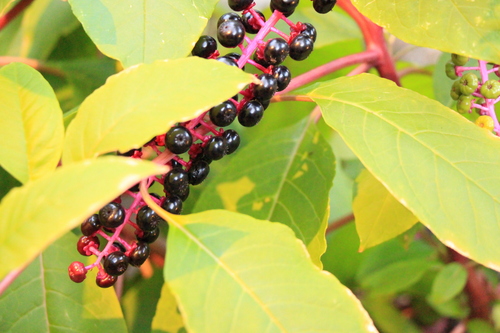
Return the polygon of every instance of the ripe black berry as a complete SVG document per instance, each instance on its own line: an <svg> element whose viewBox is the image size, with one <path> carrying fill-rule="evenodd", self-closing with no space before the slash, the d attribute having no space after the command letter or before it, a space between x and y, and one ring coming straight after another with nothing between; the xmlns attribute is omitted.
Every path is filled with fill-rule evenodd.
<svg viewBox="0 0 500 333"><path fill-rule="evenodd" d="M212 37L207 35L203 35L201 36L200 36L193 49L191 53L194 56L198 56L204 58L209 58L211 54L213 54L217 49L217 44L216 40Z"/></svg>
<svg viewBox="0 0 500 333"><path fill-rule="evenodd" d="M299 34L291 41L290 46L290 56L292 59L300 61L305 59L309 56L313 49L313 40L305 35Z"/></svg>
<svg viewBox="0 0 500 333"><path fill-rule="evenodd" d="M152 243L157 240L160 234L160 230L158 226L157 228L150 232L142 232L142 236L139 236L137 233L136 236L137 240L142 241L148 243Z"/></svg>
<svg viewBox="0 0 500 333"><path fill-rule="evenodd" d="M302 24L306 27L299 33L302 35L304 35L312 39L313 43L316 41L317 33L315 28L312 24L308 23L304 23Z"/></svg>
<svg viewBox="0 0 500 333"><path fill-rule="evenodd" d="M89 236L95 233L99 230L101 226L98 215L94 214L87 219L81 224L81 228L80 228L83 235L88 236Z"/></svg>
<svg viewBox="0 0 500 333"><path fill-rule="evenodd" d="M177 154L181 154L187 152L190 148L193 140L191 135L188 129L182 126L178 125L179 126L172 127L166 134L165 140L165 144L166 148L170 150L173 153Z"/></svg>
<svg viewBox="0 0 500 333"><path fill-rule="evenodd" d="M243 106L238 115L238 120L241 125L247 127L251 127L256 125L262 118L264 113L264 109L261 103L257 100L253 100L248 102Z"/></svg>
<svg viewBox="0 0 500 333"><path fill-rule="evenodd" d="M197 185L203 182L203 181L208 175L210 170L210 166L209 165L206 161L202 160L195 160L191 166L188 173L189 181L190 185ZM236 112L235 115L236 117ZM227 150L227 145L226 148Z"/></svg>
<svg viewBox="0 0 500 333"><path fill-rule="evenodd" d="M256 51L253 56L253 60L260 65L267 68L267 66L268 68L271 64L267 62L264 58L259 58L259 57Z"/></svg>
<svg viewBox="0 0 500 333"><path fill-rule="evenodd" d="M299 2L299 0L271 0L271 1L270 5L276 10L278 10L283 13L292 11L293 12L297 6Z"/></svg>
<svg viewBox="0 0 500 333"><path fill-rule="evenodd" d="M138 212L136 218L137 225L144 231L153 231L159 224L159 223L165 221L158 215L157 215L155 211L146 205L141 208Z"/></svg>
<svg viewBox="0 0 500 333"><path fill-rule="evenodd" d="M205 155L213 160L218 160L225 156L226 154L226 142L223 137L214 136L207 141L203 151L204 155Z"/></svg>
<svg viewBox="0 0 500 333"><path fill-rule="evenodd" d="M232 66L238 67L237 61L236 61L232 58L228 56L220 56L222 57L218 57L216 60L221 62L227 65Z"/></svg>
<svg viewBox="0 0 500 333"><path fill-rule="evenodd" d="M257 77L262 82L254 85L252 90L255 98L260 101L265 101L271 99L275 93L277 89L277 81L272 74L262 74Z"/></svg>
<svg viewBox="0 0 500 333"><path fill-rule="evenodd" d="M68 273L71 280L77 283L80 283L84 281L86 277L86 272L87 272L83 263L79 262L72 262L68 268Z"/></svg>
<svg viewBox="0 0 500 333"><path fill-rule="evenodd" d="M115 202L111 202L106 205L100 210L98 214L100 223L103 227L110 228L116 228L120 226L124 222L125 216L125 211L121 205Z"/></svg>
<svg viewBox="0 0 500 333"><path fill-rule="evenodd" d="M99 287L104 288L108 288L112 286L116 283L117 279L117 276L110 275L104 272L100 271L97 274L96 279L96 283Z"/></svg>
<svg viewBox="0 0 500 333"><path fill-rule="evenodd" d="M164 188L167 193L171 195L177 195L182 199L184 196L186 199L189 192L189 187L188 176L187 172L179 168L177 168L172 170L165 175L164 182Z"/></svg>
<svg viewBox="0 0 500 333"><path fill-rule="evenodd" d="M247 33L251 34L255 34L259 32L261 27L258 22L257 19L255 19L250 11L248 11L243 14L241 19ZM264 22L266 19L263 13L257 10L254 11L261 17Z"/></svg>
<svg viewBox="0 0 500 333"><path fill-rule="evenodd" d="M241 18L237 13L231 12L223 14L218 20L217 23L217 28L223 23L229 21L241 21Z"/></svg>
<svg viewBox="0 0 500 333"><path fill-rule="evenodd" d="M313 7L316 11L317 12L323 14L330 12L333 8L336 3L336 0L313 0Z"/></svg>
<svg viewBox="0 0 500 333"><path fill-rule="evenodd" d="M161 206L161 208L170 213L175 214L180 214L182 211L183 202L182 201L178 196L174 195L168 195L165 200Z"/></svg>
<svg viewBox="0 0 500 333"><path fill-rule="evenodd" d="M240 143L240 137L238 133L234 130L230 129L224 132L222 136L225 138L226 142L226 152L228 155L231 154L239 147Z"/></svg>
<svg viewBox="0 0 500 333"><path fill-rule="evenodd" d="M149 257L150 253L150 248L148 244L144 242L137 242L136 248L130 253L129 258L129 263L134 266L141 266L146 260Z"/></svg>
<svg viewBox="0 0 500 333"><path fill-rule="evenodd" d="M230 20L222 23L218 28L217 34L217 38L220 44L225 47L230 48L236 47L243 41L245 34L245 29L241 21Z"/></svg>
<svg viewBox="0 0 500 333"><path fill-rule="evenodd" d="M228 0L228 4L230 8L236 11L241 11L248 8L251 4L252 4L253 0Z"/></svg>
<svg viewBox="0 0 500 333"><path fill-rule="evenodd" d="M115 276L123 275L128 267L129 261L128 257L121 251L115 251L106 256L103 263L103 267L107 274Z"/></svg>
<svg viewBox="0 0 500 333"><path fill-rule="evenodd" d="M268 41L265 47L264 52L264 60L268 63L272 65L277 65L281 63L285 60L289 53L289 47L287 43L284 39L280 38L273 38Z"/></svg>
<svg viewBox="0 0 500 333"><path fill-rule="evenodd" d="M233 122L236 117L237 113L237 109L235 104L228 100L210 109L209 114L210 119L215 126L224 127L229 125Z"/></svg>
<svg viewBox="0 0 500 333"><path fill-rule="evenodd" d="M278 66L274 66L271 73L276 80L277 82L277 91L281 91L285 89L289 84L291 80L291 73L289 69L285 66L282 65Z"/></svg>

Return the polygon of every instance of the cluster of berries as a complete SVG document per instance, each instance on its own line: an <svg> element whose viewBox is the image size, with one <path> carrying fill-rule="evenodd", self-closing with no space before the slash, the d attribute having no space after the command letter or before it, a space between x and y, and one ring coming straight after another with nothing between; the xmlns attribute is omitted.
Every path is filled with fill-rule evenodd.
<svg viewBox="0 0 500 333"><path fill-rule="evenodd" d="M471 113L474 109L479 115L475 122L479 126L493 132L495 135L500 136L500 126L495 111L495 104L500 101L500 83L498 79L489 79L489 74L493 73L500 78L500 66L479 60L477 66L465 66L468 62L470 58L452 53L451 61L446 64L446 74L451 79L456 80L453 84L451 89L450 96L457 101L457 111L462 114L467 112Z"/></svg>
<svg viewBox="0 0 500 333"><path fill-rule="evenodd" d="M236 13L225 13L218 21L218 42L225 47L240 48L241 54L234 52L221 57L217 49L217 41L208 35L201 36L192 50L192 55L220 61L228 65L244 69L245 64L252 65L264 73L257 75L260 83L254 83L239 93L242 97L240 102L238 95L212 108L195 119L174 125L166 134L157 136L144 145L142 149L135 149L123 154L132 158L144 158L143 154L156 153L155 161L170 166L170 171L161 177L151 177L148 181L148 187L157 182L163 185L165 196L150 194L151 198L166 211L175 214L181 214L183 203L189 196L190 186L202 183L210 171L210 163L234 152L240 144L240 137L235 130L225 128L237 118L241 126L250 127L259 123L274 94L286 88L291 80L291 73L287 67L280 65L288 55L295 60L305 60L312 51L316 35L316 29L309 23L294 23L287 19L297 6L299 0L271 0L271 7L276 9L267 21L262 13L254 9L254 1L228 0L232 10L243 11L241 16ZM160 231L159 225L163 223L168 229L168 224L149 207L145 203L139 191L139 186L135 185L123 194L134 199L127 209L122 206L120 197L105 206L81 224L82 235L77 244L78 252L85 256L95 255L98 260L87 266L80 262L73 262L68 269L70 278L75 282L82 282L91 268L98 267L96 282L99 287L111 287L130 265L141 266L150 255L149 245L158 238ZM128 240L122 237L122 231L127 225L135 229L136 240ZM289 36L275 28L275 24L282 19L290 28ZM278 38L263 39L271 32L278 34ZM100 251L100 238L107 241L106 246ZM258 34L251 40L246 34ZM318 1L324 5L332 1Z"/></svg>

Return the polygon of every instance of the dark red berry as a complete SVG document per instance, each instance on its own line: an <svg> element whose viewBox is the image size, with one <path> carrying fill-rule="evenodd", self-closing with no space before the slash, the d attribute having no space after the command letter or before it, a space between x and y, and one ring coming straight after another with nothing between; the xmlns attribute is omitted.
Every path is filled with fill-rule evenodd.
<svg viewBox="0 0 500 333"><path fill-rule="evenodd" d="M210 119L214 125L222 127L228 126L233 122L237 115L237 107L233 102L228 100L210 109L209 114Z"/></svg>
<svg viewBox="0 0 500 333"><path fill-rule="evenodd" d="M277 81L272 74L262 74L257 77L261 82L258 84L254 84L252 91L256 100L263 101L271 99L275 93L277 89Z"/></svg>
<svg viewBox="0 0 500 333"><path fill-rule="evenodd" d="M179 126L172 127L166 134L165 141L165 147L175 154L181 154L187 152L190 148L193 140L191 134L188 129L182 126L178 125Z"/></svg>
<svg viewBox="0 0 500 333"><path fill-rule="evenodd" d="M225 156L226 154L226 143L224 138L216 136L214 136L208 140L204 148L203 154L207 156L213 160L218 160Z"/></svg>
<svg viewBox="0 0 500 333"><path fill-rule="evenodd" d="M142 241L148 243L152 243L155 241L156 241L160 234L160 230L158 226L156 229L150 232L142 232L142 234L143 235L139 236L141 234L140 232L136 233L136 236L137 240ZM168 228L168 223L167 226Z"/></svg>
<svg viewBox="0 0 500 333"><path fill-rule="evenodd" d="M200 36L193 49L191 53L194 56L196 56L204 58L209 58L217 49L217 44L216 40L212 37L207 35L203 35L201 36Z"/></svg>
<svg viewBox="0 0 500 333"><path fill-rule="evenodd" d="M80 254L84 256L89 256L93 254L90 250L90 248L93 248L97 250L99 249L100 243L99 239L95 236L82 236L77 243L77 249Z"/></svg>
<svg viewBox="0 0 500 333"><path fill-rule="evenodd" d="M203 181L208 175L210 170L210 166L209 165L206 161L202 160L195 160L192 164L188 172L189 182L192 185L197 185L203 182ZM227 151L227 146L226 149Z"/></svg>
<svg viewBox="0 0 500 333"><path fill-rule="evenodd" d="M128 257L121 251L115 251L106 256L103 263L103 267L106 272L110 275L117 276L121 275L125 272L128 267L129 261Z"/></svg>
<svg viewBox="0 0 500 333"><path fill-rule="evenodd" d="M312 24L308 23L304 23L302 24L306 27L299 33L302 35L304 35L312 39L313 43L316 41L317 33L316 29L315 28Z"/></svg>
<svg viewBox="0 0 500 333"><path fill-rule="evenodd" d="M137 213L136 220L137 224L141 230L146 231L153 231L160 223L165 221L152 209L146 205L142 207L141 208Z"/></svg>
<svg viewBox="0 0 500 333"><path fill-rule="evenodd" d="M112 286L116 283L117 279L117 276L110 275L104 272L100 271L97 274L96 279L96 283L99 287L104 288L108 288Z"/></svg>
<svg viewBox="0 0 500 333"><path fill-rule="evenodd" d="M222 136L226 139L226 144L227 142L226 148L226 152L227 154L231 154L239 147L240 143L240 137L238 133L234 130L230 129L224 132Z"/></svg>
<svg viewBox="0 0 500 333"><path fill-rule="evenodd" d="M182 199L184 196L186 199L189 192L189 187L188 176L187 172L181 169L177 168L167 173L164 178L164 188L167 193L171 195L177 195Z"/></svg>
<svg viewBox="0 0 500 333"><path fill-rule="evenodd" d="M272 65L277 65L281 63L285 60L289 53L289 47L287 43L284 39L280 38L273 38L268 41L264 49L264 60L268 63Z"/></svg>
<svg viewBox="0 0 500 333"><path fill-rule="evenodd" d="M218 28L217 34L217 38L220 44L225 47L230 48L236 47L243 41L245 34L245 29L241 21L228 20L230 21L223 22Z"/></svg>
<svg viewBox="0 0 500 333"><path fill-rule="evenodd" d="M106 205L100 210L98 214L100 223L103 227L110 228L116 228L120 226L124 222L125 218L125 211L121 205L115 202L111 202Z"/></svg>
<svg viewBox="0 0 500 333"><path fill-rule="evenodd" d="M94 214L84 221L81 225L81 230L82 234L86 236L90 236L94 234L100 229L101 225L100 221L99 220L98 214Z"/></svg>
<svg viewBox="0 0 500 333"><path fill-rule="evenodd" d="M246 127L250 127L254 126L259 123L262 118L264 113L264 109L261 103L257 100L253 100L248 102L243 106L238 115L238 120L241 125Z"/></svg>
<svg viewBox="0 0 500 333"><path fill-rule="evenodd" d="M291 80L291 73L289 69L285 66L281 65L273 67L273 68L271 73L276 80L277 82L277 91L281 91L285 89L289 84Z"/></svg>
<svg viewBox="0 0 500 333"><path fill-rule="evenodd" d="M235 11L241 11L246 9L252 4L253 0L228 0L228 4L231 9Z"/></svg>
<svg viewBox="0 0 500 333"><path fill-rule="evenodd" d="M291 58L298 61L306 59L310 54L313 50L313 40L305 35L299 34L291 41L290 46L290 53L289 53Z"/></svg>
<svg viewBox="0 0 500 333"><path fill-rule="evenodd" d="M135 249L130 253L129 257L129 261L130 265L137 266L141 266L146 260L149 257L150 253L150 248L148 244L149 243L141 242L137 242Z"/></svg>
<svg viewBox="0 0 500 333"><path fill-rule="evenodd" d="M323 14L330 12L333 8L336 3L336 0L313 0L313 7L316 11L317 12Z"/></svg>
<svg viewBox="0 0 500 333"><path fill-rule="evenodd" d="M72 262L68 268L68 273L71 280L77 283L80 283L84 281L86 277L86 273L87 271L85 268L84 264L80 262Z"/></svg>
<svg viewBox="0 0 500 333"><path fill-rule="evenodd" d="M259 24L257 19L253 17L252 12L248 11L243 14L241 19L247 33L252 34L256 34L259 30L260 32L261 25ZM261 17L262 21L266 21L266 19L263 13L257 10L254 11Z"/></svg>
<svg viewBox="0 0 500 333"><path fill-rule="evenodd" d="M168 195L165 200L161 206L161 208L170 213L175 214L180 214L182 211L183 201L182 203L182 199L175 195Z"/></svg>

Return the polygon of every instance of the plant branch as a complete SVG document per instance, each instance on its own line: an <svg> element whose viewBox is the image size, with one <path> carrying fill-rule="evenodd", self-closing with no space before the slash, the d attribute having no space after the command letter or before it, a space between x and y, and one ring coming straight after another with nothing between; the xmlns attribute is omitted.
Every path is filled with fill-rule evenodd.
<svg viewBox="0 0 500 333"><path fill-rule="evenodd" d="M275 102L294 101L311 102L315 102L308 96L304 95L282 95L276 94L271 100L271 102Z"/></svg>
<svg viewBox="0 0 500 333"><path fill-rule="evenodd" d="M56 76L60 77L64 77L65 73L59 69L54 67L47 66L35 59L25 58L21 57L5 56L0 56L0 67L16 62L23 63L33 68L42 73L50 74Z"/></svg>
<svg viewBox="0 0 500 333"><path fill-rule="evenodd" d="M417 73L417 74L432 75L432 71L429 70L424 68L410 67L402 69L401 70L396 73L398 73L398 77L401 78L407 75Z"/></svg>
<svg viewBox="0 0 500 333"><path fill-rule="evenodd" d="M353 218L355 218L353 213L350 214L340 218L337 220L330 223L326 230L326 235L327 235L336 230L349 223L355 219Z"/></svg>
<svg viewBox="0 0 500 333"><path fill-rule="evenodd" d="M21 13L25 9L35 0L20 0L14 7L10 9L7 13L0 17L0 31L3 29Z"/></svg>
<svg viewBox="0 0 500 333"><path fill-rule="evenodd" d="M3 293L22 272L23 271L25 267L21 267L23 268L16 269L10 272L5 276L3 280L0 281L0 297Z"/></svg>

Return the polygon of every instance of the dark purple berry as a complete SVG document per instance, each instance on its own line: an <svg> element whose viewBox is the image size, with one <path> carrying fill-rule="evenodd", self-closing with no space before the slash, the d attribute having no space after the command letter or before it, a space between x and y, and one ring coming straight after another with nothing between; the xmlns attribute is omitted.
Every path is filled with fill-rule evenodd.
<svg viewBox="0 0 500 333"><path fill-rule="evenodd" d="M271 99L275 93L277 89L277 81L272 74L262 74L257 77L261 82L258 84L253 85L253 89L252 90L255 98L260 101L263 101Z"/></svg>
<svg viewBox="0 0 500 333"><path fill-rule="evenodd" d="M223 137L214 136L207 141L203 152L204 154L213 160L218 160L225 156L226 154L226 143Z"/></svg>
<svg viewBox="0 0 500 333"><path fill-rule="evenodd" d="M152 209L146 205L146 206L141 207L137 214L136 219L137 224L141 230L146 231L152 231L158 226L160 222L164 222L164 220Z"/></svg>
<svg viewBox="0 0 500 333"><path fill-rule="evenodd" d="M255 52L253 56L253 60L258 64L266 68L270 66L271 64L267 62L264 58L259 58L259 55L258 57L257 52Z"/></svg>
<svg viewBox="0 0 500 333"><path fill-rule="evenodd" d="M220 44L225 47L230 48L236 47L243 41L245 34L245 29L241 21L230 20L222 23L218 28L217 34L217 38Z"/></svg>
<svg viewBox="0 0 500 333"><path fill-rule="evenodd" d="M240 143L240 137L238 133L234 130L230 129L224 132L222 136L225 138L226 142L226 152L228 155L231 154L239 147Z"/></svg>
<svg viewBox="0 0 500 333"><path fill-rule="evenodd" d="M182 211L183 202L182 201L178 196L174 195L170 195L168 196L167 196L161 207L166 211L173 214L180 214Z"/></svg>
<svg viewBox="0 0 500 333"><path fill-rule="evenodd" d="M97 274L96 279L96 283L99 287L104 288L108 288L112 286L116 283L117 279L117 276L110 275L104 272L100 271Z"/></svg>
<svg viewBox="0 0 500 333"><path fill-rule="evenodd" d="M203 182L203 181L208 175L210 170L210 166L209 165L206 161L202 160L195 160L191 166L188 173L189 181L190 185L197 185Z"/></svg>
<svg viewBox="0 0 500 333"><path fill-rule="evenodd" d="M289 69L285 66L282 65L273 67L271 74L273 75L277 82L277 91L281 91L285 89L289 84L291 80L291 73Z"/></svg>
<svg viewBox="0 0 500 333"><path fill-rule="evenodd" d="M222 127L228 126L233 122L237 115L237 109L236 105L232 102L228 100L210 109L209 114L210 119L214 125Z"/></svg>
<svg viewBox="0 0 500 333"><path fill-rule="evenodd" d="M238 115L238 120L241 125L247 127L251 127L256 125L262 118L264 113L264 109L261 103L257 100L253 100L248 102L243 106Z"/></svg>
<svg viewBox="0 0 500 333"><path fill-rule="evenodd" d="M193 140L191 134L188 129L182 126L178 125L179 126L172 127L166 134L165 141L165 147L175 154L181 154L187 152L190 148Z"/></svg>
<svg viewBox="0 0 500 333"><path fill-rule="evenodd" d="M121 242L116 241L114 242L113 243L114 251L120 251L125 253L126 252L126 248L125 247Z"/></svg>
<svg viewBox="0 0 500 333"><path fill-rule="evenodd" d="M176 168L182 168L182 164L176 160L174 159L173 159L169 161L170 165L173 169Z"/></svg>
<svg viewBox="0 0 500 333"><path fill-rule="evenodd" d="M186 198L189 193L189 187L188 176L187 172L181 169L173 169L165 175L164 180L164 188L167 193L171 195L176 195L181 198Z"/></svg>
<svg viewBox="0 0 500 333"><path fill-rule="evenodd" d="M265 100L263 101L259 100L259 101L261 104L264 110L265 110L269 107L270 103L270 100Z"/></svg>
<svg viewBox="0 0 500 333"><path fill-rule="evenodd" d="M271 0L270 5L272 11L277 10L283 13L287 17L293 13L299 2L299 0Z"/></svg>
<svg viewBox="0 0 500 333"><path fill-rule="evenodd" d="M273 38L268 41L264 49L264 60L268 63L272 65L277 65L281 63L285 60L289 53L289 47L287 43L284 39L280 38Z"/></svg>
<svg viewBox="0 0 500 333"><path fill-rule="evenodd" d="M259 32L261 27L258 22L257 19L255 19L250 11L248 11L243 14L241 19L247 33L251 34L255 34ZM263 13L257 10L254 11L261 17L262 21L266 21L266 19Z"/></svg>
<svg viewBox="0 0 500 333"><path fill-rule="evenodd" d="M232 58L228 56L220 56L222 57L218 57L216 60L221 62L227 65L232 66L238 67L238 63Z"/></svg>
<svg viewBox="0 0 500 333"><path fill-rule="evenodd" d="M103 267L107 274L115 276L123 275L128 267L129 261L128 257L121 251L115 251L106 256L103 263Z"/></svg>
<svg viewBox="0 0 500 333"><path fill-rule="evenodd" d="M241 23L241 18L237 13L231 12L229 12L224 14L218 19L217 24L217 28L223 23L229 21L240 21Z"/></svg>
<svg viewBox="0 0 500 333"><path fill-rule="evenodd" d="M116 228L120 226L124 222L125 218L125 211L121 205L115 202L111 202L106 205L100 210L98 214L100 223L103 227L110 228Z"/></svg>
<svg viewBox="0 0 500 333"><path fill-rule="evenodd" d="M333 8L336 3L336 0L313 0L313 7L316 11L317 12L323 14L330 12Z"/></svg>
<svg viewBox="0 0 500 333"><path fill-rule="evenodd" d="M86 277L86 272L85 266L83 263L79 262L72 262L68 268L68 273L70 278L73 282L80 283L84 281Z"/></svg>
<svg viewBox="0 0 500 333"><path fill-rule="evenodd" d="M101 228L101 224L99 220L98 214L94 214L91 216L82 223L80 228L83 235L88 236L90 236L94 234Z"/></svg>
<svg viewBox="0 0 500 333"><path fill-rule="evenodd" d="M316 29L315 28L312 24L308 23L304 23L302 24L306 27L299 33L302 35L304 35L312 39L313 43L316 41L317 33Z"/></svg>
<svg viewBox="0 0 500 333"><path fill-rule="evenodd" d="M201 36L200 36L193 49L191 53L194 56L196 56L204 58L209 58L217 49L217 44L216 40L212 37L207 35L203 35Z"/></svg>
<svg viewBox="0 0 500 333"><path fill-rule="evenodd" d="M291 41L290 46L290 53L289 53L291 58L298 61L306 59L310 54L313 50L313 40L305 35L299 34Z"/></svg>
<svg viewBox="0 0 500 333"><path fill-rule="evenodd" d="M228 0L228 4L231 9L235 11L241 11L246 9L252 4L253 0Z"/></svg>
<svg viewBox="0 0 500 333"><path fill-rule="evenodd" d="M141 242L137 242L137 244L134 250L133 249L129 256L129 264L137 267L142 265L150 255L150 248L148 244L149 243Z"/></svg>
<svg viewBox="0 0 500 333"><path fill-rule="evenodd" d="M142 241L148 243L152 243L157 240L160 234L160 230L158 226L157 228L150 232L142 232L142 236L139 236L137 233L136 236L137 240Z"/></svg>

